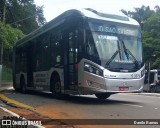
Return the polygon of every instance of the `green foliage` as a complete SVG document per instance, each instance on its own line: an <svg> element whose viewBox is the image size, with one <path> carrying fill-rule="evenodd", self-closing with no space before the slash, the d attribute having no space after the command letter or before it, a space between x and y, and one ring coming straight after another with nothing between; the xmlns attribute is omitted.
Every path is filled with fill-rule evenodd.
<svg viewBox="0 0 160 128"><path fill-rule="evenodd" d="M145 42L144 45L144 54L146 58L145 59L146 61L150 61L151 63L151 68L160 68L160 58L159 60L160 56L160 14L158 13L154 13L152 16L147 19L144 23L143 38L143 42Z"/></svg>
<svg viewBox="0 0 160 128"><path fill-rule="evenodd" d="M154 13L152 16L147 19L144 23L144 31L151 31L158 34L157 32L160 32L160 13Z"/></svg>
<svg viewBox="0 0 160 128"><path fill-rule="evenodd" d="M6 0L5 7L4 5L4 0L0 0L0 3L3 3L0 6L0 14L3 14L5 8L5 23L8 24L12 25L14 27L19 29L23 31L24 34L27 34L33 31L39 27L40 26L45 24L46 22L46 21L43 14L43 6L37 6L34 4L34 0ZM0 19L2 20L3 19L3 15L0 15Z"/></svg>
<svg viewBox="0 0 160 128"><path fill-rule="evenodd" d="M154 11L149 9L151 8L149 6L145 7L144 5L140 8L135 8L135 11L131 12L133 11L126 11L122 9L121 11L125 14L129 16L129 17L133 17L132 18L137 20L139 23L140 24L141 24L147 20L153 13L154 15Z"/></svg>
<svg viewBox="0 0 160 128"><path fill-rule="evenodd" d="M8 49L12 48L12 47L15 43L15 42L24 36L24 33L23 35L22 31L19 30L10 26L11 25L6 25L1 22L0 23L0 43L3 43L3 47L4 49Z"/></svg>
<svg viewBox="0 0 160 128"><path fill-rule="evenodd" d="M46 21L43 14L43 6L37 6L34 4L34 0L0 0L0 21L3 21L1 22L0 23L0 50L1 50L1 46L3 47L3 64L10 66L9 58L9 54L11 50L11 49L17 40L18 40L24 36L24 34L27 34L33 31L39 27L40 26L45 24L46 22ZM4 45L1 45L2 43ZM1 54L1 51L0 52Z"/></svg>
<svg viewBox="0 0 160 128"><path fill-rule="evenodd" d="M10 66L11 65L9 61L9 56L11 49L15 43L16 42L21 38L24 36L24 35L21 30L14 28L9 25L6 25L1 22L0 23L0 45L3 46L3 64L8 65L6 66Z"/></svg>
<svg viewBox="0 0 160 128"><path fill-rule="evenodd" d="M5 67L7 66L3 66L2 69L2 81L5 82L12 82L12 69L10 68Z"/></svg>

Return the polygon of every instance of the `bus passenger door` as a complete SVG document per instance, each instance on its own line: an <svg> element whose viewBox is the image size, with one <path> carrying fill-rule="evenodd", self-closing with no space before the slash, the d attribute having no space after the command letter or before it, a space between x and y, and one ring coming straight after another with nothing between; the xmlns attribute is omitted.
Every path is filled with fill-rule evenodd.
<svg viewBox="0 0 160 128"><path fill-rule="evenodd" d="M68 43L67 54L68 52L67 59L67 75L66 73L67 77L67 89L74 90L76 90L76 88L78 81L78 70L77 59L78 47L77 42L78 44L77 40L78 32L77 30L73 31L72 31L67 34L69 34L68 36L69 38Z"/></svg>

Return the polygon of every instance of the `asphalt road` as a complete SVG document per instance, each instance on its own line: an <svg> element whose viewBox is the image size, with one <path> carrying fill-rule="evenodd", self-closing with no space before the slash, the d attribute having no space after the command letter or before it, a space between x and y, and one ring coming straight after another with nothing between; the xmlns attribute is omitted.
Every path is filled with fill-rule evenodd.
<svg viewBox="0 0 160 128"><path fill-rule="evenodd" d="M149 119L154 119L156 123L156 119L160 119L160 97L150 96L131 94L115 94L106 100L100 100L96 98L97 97L91 95L79 96L74 96L59 98L52 97L51 94L45 93L30 92L29 94L23 94L16 92L14 90L10 90L3 93L9 98L19 102L30 106L33 107L36 112L40 114L48 117L52 119L124 119L123 121L125 126L125 120L127 125L127 119L132 119L137 123L142 123L148 120ZM159 128L160 124L158 125L137 125L127 126L130 128L153 128ZM119 128L118 126L114 126L117 128ZM102 125L100 126L107 127L103 125ZM112 127L114 127L112 124L111 128ZM94 121L95 121L97 120L91 120ZM140 119L142 120L137 120Z"/></svg>

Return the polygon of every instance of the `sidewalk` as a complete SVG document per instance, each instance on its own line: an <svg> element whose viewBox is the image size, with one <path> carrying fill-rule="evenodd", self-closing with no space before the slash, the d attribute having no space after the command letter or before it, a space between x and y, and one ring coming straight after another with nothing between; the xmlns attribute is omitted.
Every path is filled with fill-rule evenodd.
<svg viewBox="0 0 160 128"><path fill-rule="evenodd" d="M132 93L135 95L140 95L151 96L160 97L160 93L149 93L144 92L140 93Z"/></svg>
<svg viewBox="0 0 160 128"><path fill-rule="evenodd" d="M4 116L13 116L11 114L6 111L5 112L5 107L7 107L7 105L1 101L1 98L0 101L0 119L3 119ZM12 85L14 84L11 82L1 82L0 89L0 94L1 92L1 91L6 90L13 88ZM1 122L0 121L0 123L1 123Z"/></svg>
<svg viewBox="0 0 160 128"><path fill-rule="evenodd" d="M13 83L11 82L1 82L0 85L0 91L5 90L7 90L13 88Z"/></svg>

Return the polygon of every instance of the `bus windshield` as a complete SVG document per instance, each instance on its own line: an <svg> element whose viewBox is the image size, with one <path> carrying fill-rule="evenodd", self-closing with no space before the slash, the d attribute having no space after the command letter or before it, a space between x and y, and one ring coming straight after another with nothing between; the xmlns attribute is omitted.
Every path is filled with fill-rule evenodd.
<svg viewBox="0 0 160 128"><path fill-rule="evenodd" d="M91 53L95 53L93 54L91 55L97 57L99 58L99 60L107 62L105 64L106 69L107 68L126 69L126 68L131 69L138 67L140 68L140 66L142 62L142 49L141 34L139 29L138 28L122 26L119 25L105 24L93 22L90 22L89 24L92 32L93 43L94 45L90 48L97 50L94 52L89 52L89 54ZM91 44L91 39L89 39L89 43ZM120 62L123 65L119 65Z"/></svg>

